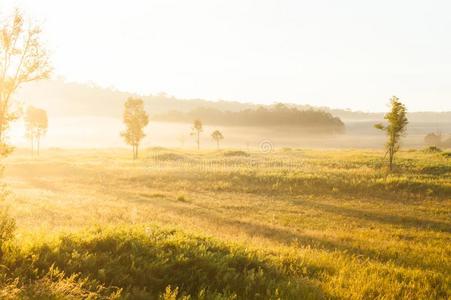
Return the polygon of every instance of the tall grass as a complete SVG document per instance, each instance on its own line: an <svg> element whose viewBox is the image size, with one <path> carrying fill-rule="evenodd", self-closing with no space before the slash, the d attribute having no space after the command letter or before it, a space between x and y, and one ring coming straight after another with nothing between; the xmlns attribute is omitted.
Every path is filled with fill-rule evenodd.
<svg viewBox="0 0 451 300"><path fill-rule="evenodd" d="M450 160L439 153L426 153L422 151L401 152L394 173L387 173L382 161L383 153L372 151L317 151L293 149L268 154L249 152L245 155L224 155L225 151L193 152L164 149L148 149L139 161L131 161L126 152L90 151L59 151L56 158L51 151L43 154L42 159L33 161L19 155L8 158L5 178L13 192L6 202L17 222L17 237L4 243L0 281L2 298L57 299L65 298L128 299L327 299L446 299L450 297L451 193Z"/></svg>

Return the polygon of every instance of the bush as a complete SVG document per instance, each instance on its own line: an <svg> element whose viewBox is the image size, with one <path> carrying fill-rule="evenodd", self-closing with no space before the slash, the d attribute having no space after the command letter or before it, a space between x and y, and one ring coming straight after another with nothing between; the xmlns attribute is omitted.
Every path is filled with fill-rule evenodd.
<svg viewBox="0 0 451 300"><path fill-rule="evenodd" d="M424 151L424 152L429 153L438 153L442 152L442 150L436 146L429 146L431 147L427 147Z"/></svg>
<svg viewBox="0 0 451 300"><path fill-rule="evenodd" d="M183 195L178 195L177 197L177 201L182 202L187 202L187 200L185 196Z"/></svg>
<svg viewBox="0 0 451 300"><path fill-rule="evenodd" d="M160 161L181 161L186 159L185 156L174 153L162 153L160 154L156 154L154 157L155 160Z"/></svg>
<svg viewBox="0 0 451 300"><path fill-rule="evenodd" d="M227 151L222 154L226 157L249 157L250 155L250 154L244 151L238 150L230 150L232 151Z"/></svg>

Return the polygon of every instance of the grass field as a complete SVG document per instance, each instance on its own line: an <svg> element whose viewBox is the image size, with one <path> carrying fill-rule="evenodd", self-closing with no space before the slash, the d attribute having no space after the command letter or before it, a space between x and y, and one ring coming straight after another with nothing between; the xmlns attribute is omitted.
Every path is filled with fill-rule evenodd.
<svg viewBox="0 0 451 300"><path fill-rule="evenodd" d="M262 299L449 299L451 295L451 161L449 153L428 153L420 150L404 151L399 154L396 171L388 175L382 163L383 152L374 151L282 149L268 153L229 150L198 152L154 148L142 151L140 160L133 161L126 150L46 150L39 158L32 160L27 152L18 150L5 161L4 180L10 192L2 203L16 220L17 227L14 239L3 245L0 298L77 299L81 298L104 299Z"/></svg>

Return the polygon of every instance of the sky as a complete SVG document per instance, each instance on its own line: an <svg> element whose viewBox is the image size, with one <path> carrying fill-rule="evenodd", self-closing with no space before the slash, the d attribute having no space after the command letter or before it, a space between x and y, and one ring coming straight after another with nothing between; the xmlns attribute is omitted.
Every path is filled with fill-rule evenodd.
<svg viewBox="0 0 451 300"><path fill-rule="evenodd" d="M164 92L182 98L223 99L267 104L280 101L365 111L386 111L389 98L394 94L405 102L410 111L434 111L451 110L451 0L314 0L224 0L178 0L131 0L123 1L79 0L75 1L45 0L0 0L0 15L9 14L13 7L18 7L43 28L43 37L50 52L55 76L61 76L70 81L87 82L142 94L153 94Z"/></svg>

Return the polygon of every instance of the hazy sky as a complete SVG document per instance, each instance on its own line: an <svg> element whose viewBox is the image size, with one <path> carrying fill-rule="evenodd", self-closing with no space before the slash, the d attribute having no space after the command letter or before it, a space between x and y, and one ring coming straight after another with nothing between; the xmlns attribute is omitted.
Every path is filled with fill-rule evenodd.
<svg viewBox="0 0 451 300"><path fill-rule="evenodd" d="M93 0L62 1L54 0L0 0L1 13L14 6L22 8L28 16L42 22L46 40L51 52L56 74L75 81L91 81L104 86L114 86L123 90L144 93L157 93L163 91L178 97L193 97L270 103L280 101L373 111L387 110L386 104L391 95L396 95L406 102L409 110L451 110L451 0L308 0L238 1L192 0L188 1L158 0L97 1Z"/></svg>

